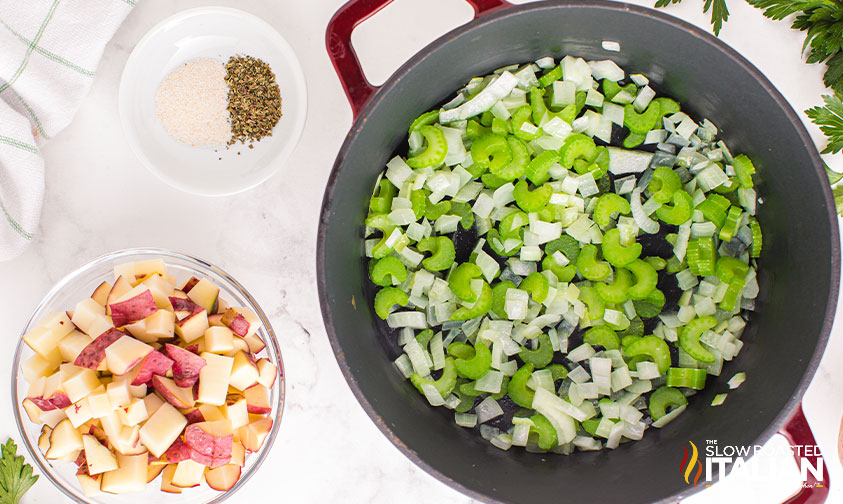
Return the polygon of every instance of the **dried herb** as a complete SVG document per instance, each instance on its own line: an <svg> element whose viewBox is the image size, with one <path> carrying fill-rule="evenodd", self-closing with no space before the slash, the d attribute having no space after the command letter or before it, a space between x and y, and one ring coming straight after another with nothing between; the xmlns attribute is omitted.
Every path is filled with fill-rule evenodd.
<svg viewBox="0 0 843 504"><path fill-rule="evenodd" d="M238 141L245 144L272 135L272 130L282 116L280 90L270 66L262 60L249 56L233 56L227 61L225 81L229 87L229 101L228 110L230 115L232 136L227 145L231 145Z"/></svg>

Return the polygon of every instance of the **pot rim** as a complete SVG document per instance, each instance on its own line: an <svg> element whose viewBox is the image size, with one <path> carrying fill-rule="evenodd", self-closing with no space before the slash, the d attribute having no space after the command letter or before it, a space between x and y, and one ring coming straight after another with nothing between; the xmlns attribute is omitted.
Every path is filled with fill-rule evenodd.
<svg viewBox="0 0 843 504"><path fill-rule="evenodd" d="M586 7L601 10L632 13L656 20L684 31L693 37L701 44L708 44L723 53L756 80L774 100L794 126L812 161L814 171L820 181L824 181L826 176L823 162L815 145L803 123L788 101L759 69L733 48L710 33L679 18L655 9L608 0L548 0L517 5L477 18L446 33L427 45L402 65L376 90L355 119L339 151L327 183L321 207L317 243L317 284L323 320L335 357L344 377L357 400L378 428L402 454L430 475L465 495L483 502L507 504L489 495L480 493L443 473L422 459L393 432L361 390L347 362L335 330L333 318L328 308L327 278L324 266L326 255L326 240L325 231L338 177L346 156L359 132L366 124L370 114L409 72L421 61L450 43L453 37L501 19L531 11ZM823 197L830 224L831 258L831 281L822 327L812 356L793 394L779 413L755 440L755 444L764 444L781 429L797 407L817 370L826 347L835 316L838 299L840 276L840 240L834 201L829 185L823 183ZM686 498L700 491L703 487L690 487L660 500L655 504L665 504Z"/></svg>

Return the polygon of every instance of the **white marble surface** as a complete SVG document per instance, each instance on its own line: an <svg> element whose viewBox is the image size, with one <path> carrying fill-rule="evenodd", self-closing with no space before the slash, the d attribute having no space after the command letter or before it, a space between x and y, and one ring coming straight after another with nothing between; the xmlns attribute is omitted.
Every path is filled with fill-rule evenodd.
<svg viewBox="0 0 843 504"><path fill-rule="evenodd" d="M281 172L259 188L233 197L210 199L186 195L164 185L133 159L121 131L116 108L119 75L132 47L151 26L178 10L208 4L199 0L144 0L138 5L107 49L92 90L72 124L45 147L48 183L42 222L32 247L17 260L0 264L0 321L7 347L12 348L30 312L54 282L81 263L111 250L136 246L155 246L182 250L219 264L246 285L269 312L281 340L288 382L288 400L280 435L266 464L232 502L294 502L473 503L412 465L381 435L356 402L341 375L324 332L315 287L315 241L321 194L336 154L351 123L351 113L323 46L325 24L342 0L297 1L219 0L214 3L237 7L260 15L284 34L299 55L309 86L309 116L300 145ZM761 68L799 111L820 102L822 67L803 65L799 53L803 37L789 29L787 23L772 23L742 1L731 0L732 17L721 37ZM469 19L471 10L458 0L399 0L355 34L367 70L376 82L384 80L403 60L444 31ZM833 385L843 380L843 330L834 331L822 364L805 398L805 411L828 461L833 481L831 502L843 502L843 470L837 460L836 437L843 401ZM758 458L719 484L685 501L690 504L722 502L780 502L799 486L798 471L785 455ZM708 18L699 11L702 1L689 0L667 12L707 28ZM43 477L26 497L25 502L54 503L64 499ZM8 401L0 402L0 435L18 438ZM12 356L0 360L0 387L7 390ZM785 446L779 436L767 445L770 452ZM751 466L762 467L761 478L751 478ZM822 140L818 129L809 126L816 139ZM638 4L651 5L653 0L635 0Z"/></svg>

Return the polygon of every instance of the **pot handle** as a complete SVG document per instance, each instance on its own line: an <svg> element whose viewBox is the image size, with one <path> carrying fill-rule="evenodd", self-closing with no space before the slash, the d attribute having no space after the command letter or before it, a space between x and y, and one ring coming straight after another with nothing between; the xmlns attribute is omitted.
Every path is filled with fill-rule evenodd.
<svg viewBox="0 0 843 504"><path fill-rule="evenodd" d="M830 482L827 467L822 455L813 449L816 445L815 438L805 417L801 402L790 418L783 427L779 433L783 435L794 449L793 454L798 466L801 466L802 452L807 446L812 448L810 456L804 456L814 468L822 462L822 481L818 481L809 469L807 473L807 478L802 488L783 504L821 504L825 502L829 491Z"/></svg>
<svg viewBox="0 0 843 504"><path fill-rule="evenodd" d="M328 23L326 33L326 42L328 53L349 101L355 118L369 99L379 87L371 84L366 78L351 42L351 34L357 26L392 2L394 0L350 0L337 11ZM512 6L507 0L464 0L474 8L475 12L474 20L492 12Z"/></svg>

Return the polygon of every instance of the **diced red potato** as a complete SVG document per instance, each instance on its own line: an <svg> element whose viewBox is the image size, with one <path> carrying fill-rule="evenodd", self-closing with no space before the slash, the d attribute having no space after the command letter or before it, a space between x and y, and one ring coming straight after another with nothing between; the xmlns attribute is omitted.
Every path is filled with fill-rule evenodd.
<svg viewBox="0 0 843 504"><path fill-rule="evenodd" d="M203 478L206 466L192 460L191 458L178 463L172 479L172 485L184 488L188 488L198 486L201 482Z"/></svg>
<svg viewBox="0 0 843 504"><path fill-rule="evenodd" d="M217 302L219 295L220 289L207 278L203 278L192 286L189 290L185 290L189 298L197 304L201 306L206 310L208 314L212 314L216 312Z"/></svg>
<svg viewBox="0 0 843 504"><path fill-rule="evenodd" d="M201 369L207 365L206 361L201 357L183 348L167 343L165 346L165 350L172 361L173 374L176 385L183 387L191 387L195 384L199 377Z"/></svg>
<svg viewBox="0 0 843 504"><path fill-rule="evenodd" d="M253 386L257 381L259 377L259 369L254 361L250 358L250 354L240 351L233 356L233 363L229 381L230 385L241 391Z"/></svg>
<svg viewBox="0 0 843 504"><path fill-rule="evenodd" d="M193 450L199 453L215 458L229 458L231 454L233 439L233 432L230 421L226 419L212 422L203 422L188 425L185 430L185 443Z"/></svg>
<svg viewBox="0 0 843 504"><path fill-rule="evenodd" d="M105 316L105 308L92 298L86 298L78 303L70 317L73 324L81 331L89 334L92 328L100 316Z"/></svg>
<svg viewBox="0 0 843 504"><path fill-rule="evenodd" d="M154 375L152 379L152 384L155 390L168 402L175 407L181 409L189 408L194 406L195 402L192 389L177 386L174 381L168 378Z"/></svg>
<svg viewBox="0 0 843 504"><path fill-rule="evenodd" d="M177 467L177 464L169 464L163 470L162 474L161 491L169 493L174 493L178 494L182 493L182 489L172 484L173 476Z"/></svg>
<svg viewBox="0 0 843 504"><path fill-rule="evenodd" d="M105 282L71 311L53 314L25 336L26 343L37 353L21 365L30 386L22 405L31 420L44 425L38 447L52 460L78 464L77 477L85 495L138 491L161 475L161 490L175 493L205 481L212 487L224 492L238 481L246 452L258 451L271 429L272 420L254 412L270 410L268 390L251 389L273 384L278 371L268 360L252 355L265 347L256 333L261 324L248 308L231 308L219 296L219 290L209 279L194 279L175 291L175 279L167 273L162 260L116 267L114 285ZM242 389L249 390L250 403Z"/></svg>
<svg viewBox="0 0 843 504"><path fill-rule="evenodd" d="M266 346L260 337L256 333L247 336L243 339L248 345L249 349L252 354L259 354Z"/></svg>
<svg viewBox="0 0 843 504"><path fill-rule="evenodd" d="M270 390L259 383L248 388L244 392L244 396L246 400L249 413L264 415L271 413L272 409L270 403Z"/></svg>
<svg viewBox="0 0 843 504"><path fill-rule="evenodd" d="M258 420L256 420L245 426L238 428L238 437L244 448L249 452L255 452L259 451L270 431L271 431L273 420L267 416Z"/></svg>
<svg viewBox="0 0 843 504"><path fill-rule="evenodd" d="M228 308L224 313L221 320L222 324L228 327L235 334L241 337L245 337L249 334L250 324L243 315L239 313L233 308Z"/></svg>
<svg viewBox="0 0 843 504"><path fill-rule="evenodd" d="M166 466L163 464L154 464L150 463L147 468L147 484L150 483L158 477L162 473Z"/></svg>
<svg viewBox="0 0 843 504"><path fill-rule="evenodd" d="M188 410L182 411L189 424L203 422L206 420L202 412L199 408L192 408Z"/></svg>
<svg viewBox="0 0 843 504"><path fill-rule="evenodd" d="M258 383L268 388L272 388L278 376L278 368L268 359L262 358L257 360L257 365L259 372Z"/></svg>
<svg viewBox="0 0 843 504"><path fill-rule="evenodd" d="M172 368L174 361L158 351L152 351L146 355L140 363L135 368L132 372L133 378L130 385L136 385L145 384L151 381L153 375L165 376L167 372Z"/></svg>
<svg viewBox="0 0 843 504"><path fill-rule="evenodd" d="M137 287L123 296L120 301L109 304L113 323L117 327L121 327L141 320L155 313L159 309L149 289L142 285ZM144 289L139 292L136 291L139 289Z"/></svg>
<svg viewBox="0 0 843 504"><path fill-rule="evenodd" d="M42 454L46 453L50 446L50 436L53 429L47 425L43 425L38 441L38 447Z"/></svg>
<svg viewBox="0 0 843 504"><path fill-rule="evenodd" d="M196 277L192 277L186 281L183 285L180 290L186 294L200 281Z"/></svg>
<svg viewBox="0 0 843 504"><path fill-rule="evenodd" d="M154 350L151 346L136 339L130 336L126 335L116 341L107 347L105 351L108 370L114 375L124 375L148 354Z"/></svg>
<svg viewBox="0 0 843 504"><path fill-rule="evenodd" d="M121 297L132 289L132 286L126 278L122 275L117 277L107 297L106 304L106 314L111 316L110 304L117 302Z"/></svg>
<svg viewBox="0 0 843 504"><path fill-rule="evenodd" d="M210 327L226 327L226 325L222 323L223 314L218 313L208 316L208 320Z"/></svg>
<svg viewBox="0 0 843 504"><path fill-rule="evenodd" d="M204 332L203 336L205 341L205 351L220 354L226 354L234 349L234 341L235 337L233 332L228 327L210 327Z"/></svg>
<svg viewBox="0 0 843 504"><path fill-rule="evenodd" d="M230 456L217 458L199 452L195 450L191 449L190 452L190 459L207 467L212 468L222 466L228 464L230 461Z"/></svg>
<svg viewBox="0 0 843 504"><path fill-rule="evenodd" d="M177 463L190 458L190 448L184 442L183 437L179 437L166 451L162 457L162 459L168 463Z"/></svg>
<svg viewBox="0 0 843 504"><path fill-rule="evenodd" d="M103 281L94 291L91 296L98 304L104 307L107 303L108 295L111 290L112 286L109 282Z"/></svg>
<svg viewBox="0 0 843 504"><path fill-rule="evenodd" d="M209 325L206 311L201 309L192 313L183 319L177 321L175 327L175 332L184 342L188 344L202 337L205 331L210 327Z"/></svg>
<svg viewBox="0 0 843 504"><path fill-rule="evenodd" d="M141 283L149 289L156 303L159 308L167 310L171 309L171 304L168 299L174 292L174 288L162 274L152 274Z"/></svg>
<svg viewBox="0 0 843 504"><path fill-rule="evenodd" d="M47 317L47 318L23 336L24 342L42 357L49 360L52 353L58 354L57 343L75 328L65 312L56 312Z"/></svg>
<svg viewBox="0 0 843 504"><path fill-rule="evenodd" d="M92 342L91 337L82 332L73 330L58 343L58 348L64 362L74 362L83 349Z"/></svg>
<svg viewBox="0 0 843 504"><path fill-rule="evenodd" d="M240 478L241 472L241 466L234 464L227 464L220 467L216 467L209 470L205 473L206 481L211 488L220 491L226 491L232 488Z"/></svg>
<svg viewBox="0 0 843 504"><path fill-rule="evenodd" d="M192 314L204 309L186 297L170 296L168 299L178 319L181 320Z"/></svg>
<svg viewBox="0 0 843 504"><path fill-rule="evenodd" d="M238 465L242 468L245 464L245 449L242 444L239 440L233 442L231 458L230 463Z"/></svg>
<svg viewBox="0 0 843 504"><path fill-rule="evenodd" d="M81 351L73 363L77 366L92 369L96 369L105 358L105 352L106 348L127 334L117 329L112 328L98 336Z"/></svg>

